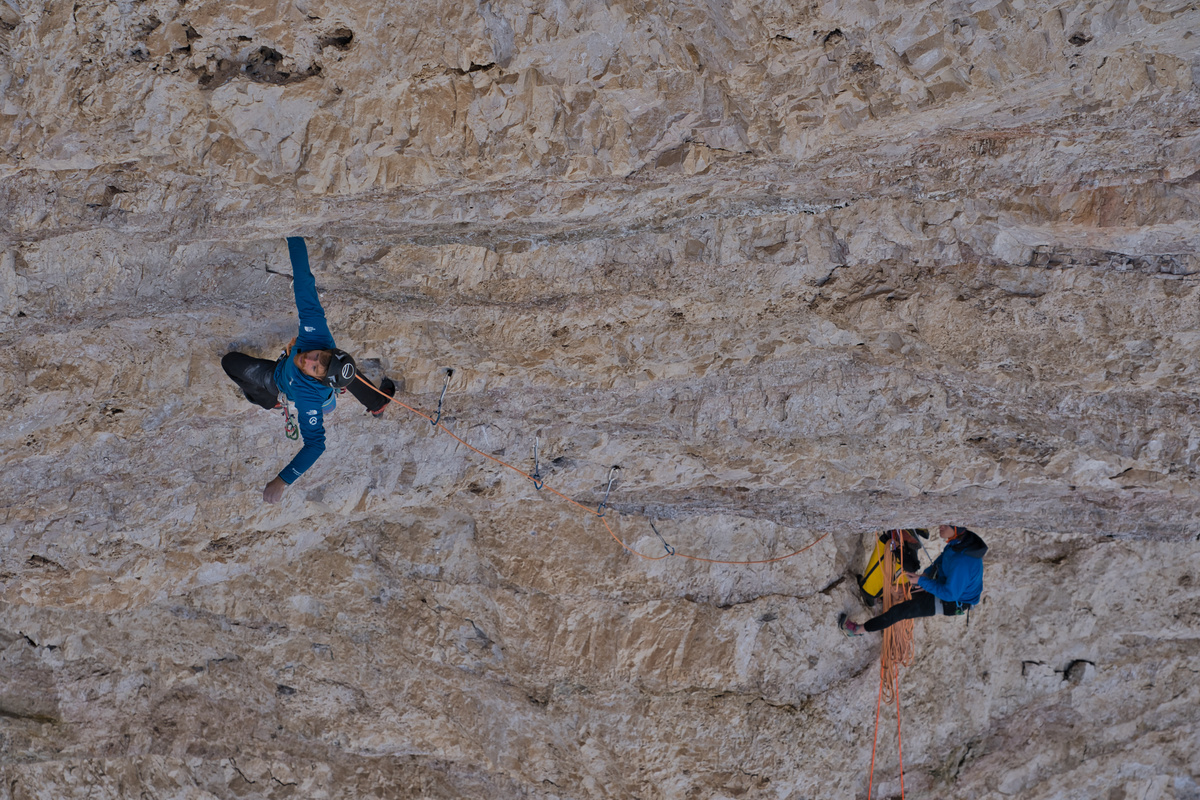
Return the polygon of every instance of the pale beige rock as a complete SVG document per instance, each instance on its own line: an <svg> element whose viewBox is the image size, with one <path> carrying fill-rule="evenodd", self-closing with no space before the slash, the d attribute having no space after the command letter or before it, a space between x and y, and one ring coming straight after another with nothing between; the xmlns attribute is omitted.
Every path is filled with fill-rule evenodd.
<svg viewBox="0 0 1200 800"><path fill-rule="evenodd" d="M853 583L875 529L904 524L968 523L990 543L984 602L967 618L918 621L916 659L901 688L906 796L941 798L1200 798L1197 540L1200 134L1196 85L1200 14L1185 2L1069 6L1008 0L914 5L869 2L407 4L0 1L0 325L5 493L0 509L0 798L810 798L866 796L876 694L878 642L839 636L836 614L865 617ZM246 404L218 365L231 348L270 358L296 332L284 235L305 235L333 333L372 378L394 377L404 402L432 414L449 367L444 422L478 448L530 471L535 437L546 483L594 509L618 463L607 520L623 543L650 557L666 554L649 521L678 552L734 561L774 558L827 537L791 560L747 567L629 556L598 521L397 408L376 421L345 400L328 421L329 451L273 508L261 505L261 488L295 453L278 417ZM884 710L874 794L900 795L893 713Z"/></svg>

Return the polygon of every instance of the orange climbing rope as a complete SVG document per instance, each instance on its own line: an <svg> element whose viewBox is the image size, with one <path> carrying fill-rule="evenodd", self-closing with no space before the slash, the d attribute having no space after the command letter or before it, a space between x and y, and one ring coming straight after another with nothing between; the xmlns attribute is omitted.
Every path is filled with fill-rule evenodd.
<svg viewBox="0 0 1200 800"><path fill-rule="evenodd" d="M883 631L883 643L881 653L881 678L885 687L884 699L891 701L899 680L899 668L910 665L913 655L913 639L914 621L910 619L897 622ZM883 563L883 576L884 580L883 607L885 613L899 603L911 599L911 587L906 578L896 575L896 567L893 548L887 547Z"/></svg>
<svg viewBox="0 0 1200 800"><path fill-rule="evenodd" d="M613 540L624 550L645 560L658 561L672 556L695 561L716 564L747 565L772 563L788 559L808 550L829 536L828 532L804 547L782 556L768 559L737 561L714 559L680 553L670 549L661 556L646 555L626 545L615 533L610 526L602 510L589 508L559 491L545 484L538 478L471 445L440 423L440 401L438 417L435 419L383 392L358 374L356 378L389 401L428 421L432 426L445 432L455 440L472 451L501 466L512 470L530 481L537 487L546 489L555 495L588 514L599 518Z"/></svg>
<svg viewBox="0 0 1200 800"><path fill-rule="evenodd" d="M910 619L897 622L883 630L883 642L881 651L880 682L875 719L870 773L867 797L870 800L872 790L880 711L884 698L895 702L897 727L897 742L901 795L904 799L904 782L900 717L899 686L900 668L910 666L914 654L913 643L914 621ZM896 604L911 599L911 587L906 578L897 583L894 548L890 546L885 548L882 562L884 583L882 591L884 614ZM897 532L893 532L892 536L902 536Z"/></svg>

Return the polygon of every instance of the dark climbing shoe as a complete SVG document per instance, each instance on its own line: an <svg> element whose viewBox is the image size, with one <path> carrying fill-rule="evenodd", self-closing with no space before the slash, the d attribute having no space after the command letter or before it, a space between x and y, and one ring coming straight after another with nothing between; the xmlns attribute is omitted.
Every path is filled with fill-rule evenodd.
<svg viewBox="0 0 1200 800"><path fill-rule="evenodd" d="M848 637L862 636L865 632L862 626L848 619L848 615L843 611L838 618L838 628Z"/></svg>
<svg viewBox="0 0 1200 800"><path fill-rule="evenodd" d="M394 396L396 389L394 382L389 378L385 378L380 385L380 390L390 398ZM384 412L391 403L385 403L382 407L369 413L376 417L381 417Z"/></svg>

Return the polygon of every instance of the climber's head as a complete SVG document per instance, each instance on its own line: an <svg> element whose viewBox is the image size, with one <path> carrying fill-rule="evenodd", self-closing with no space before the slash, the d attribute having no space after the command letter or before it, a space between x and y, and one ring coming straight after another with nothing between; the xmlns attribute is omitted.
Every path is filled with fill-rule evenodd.
<svg viewBox="0 0 1200 800"><path fill-rule="evenodd" d="M325 385L339 389L345 388L354 379L356 372L354 361L350 355L340 349L324 350L298 351L293 358L296 365L304 374L317 380Z"/></svg>
<svg viewBox="0 0 1200 800"><path fill-rule="evenodd" d="M308 351L297 351L293 357L294 362L303 374L323 382L327 374L332 357L332 350L310 350Z"/></svg>
<svg viewBox="0 0 1200 800"><path fill-rule="evenodd" d="M946 542L952 541L959 536L963 529L958 526L943 524L939 526L939 536Z"/></svg>

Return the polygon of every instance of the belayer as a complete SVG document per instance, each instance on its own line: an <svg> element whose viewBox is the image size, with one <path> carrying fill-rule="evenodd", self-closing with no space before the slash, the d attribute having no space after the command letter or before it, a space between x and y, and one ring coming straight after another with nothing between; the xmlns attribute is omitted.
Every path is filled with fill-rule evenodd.
<svg viewBox="0 0 1200 800"><path fill-rule="evenodd" d="M903 574L915 585L911 599L897 604L888 611L860 624L849 620L845 613L839 614L838 625L846 636L859 636L866 632L880 631L902 620L939 615L960 615L979 602L982 593L983 559L988 547L977 534L961 526L939 525L939 536L947 543L942 552L933 563L920 574L906 569Z"/></svg>
<svg viewBox="0 0 1200 800"><path fill-rule="evenodd" d="M269 410L279 408L289 400L295 404L303 447L283 470L265 486L263 500L271 504L279 502L287 486L293 484L325 451L324 414L335 409L337 393L348 390L374 417L382 414L395 390L393 382L385 377L381 385L382 395L371 384L357 380L355 363L349 354L337 348L318 297L305 243L302 237L288 237L287 242L293 273L293 288L299 320L299 332L285 353L276 361L252 357L239 352L230 352L223 357L222 366L251 402Z"/></svg>

